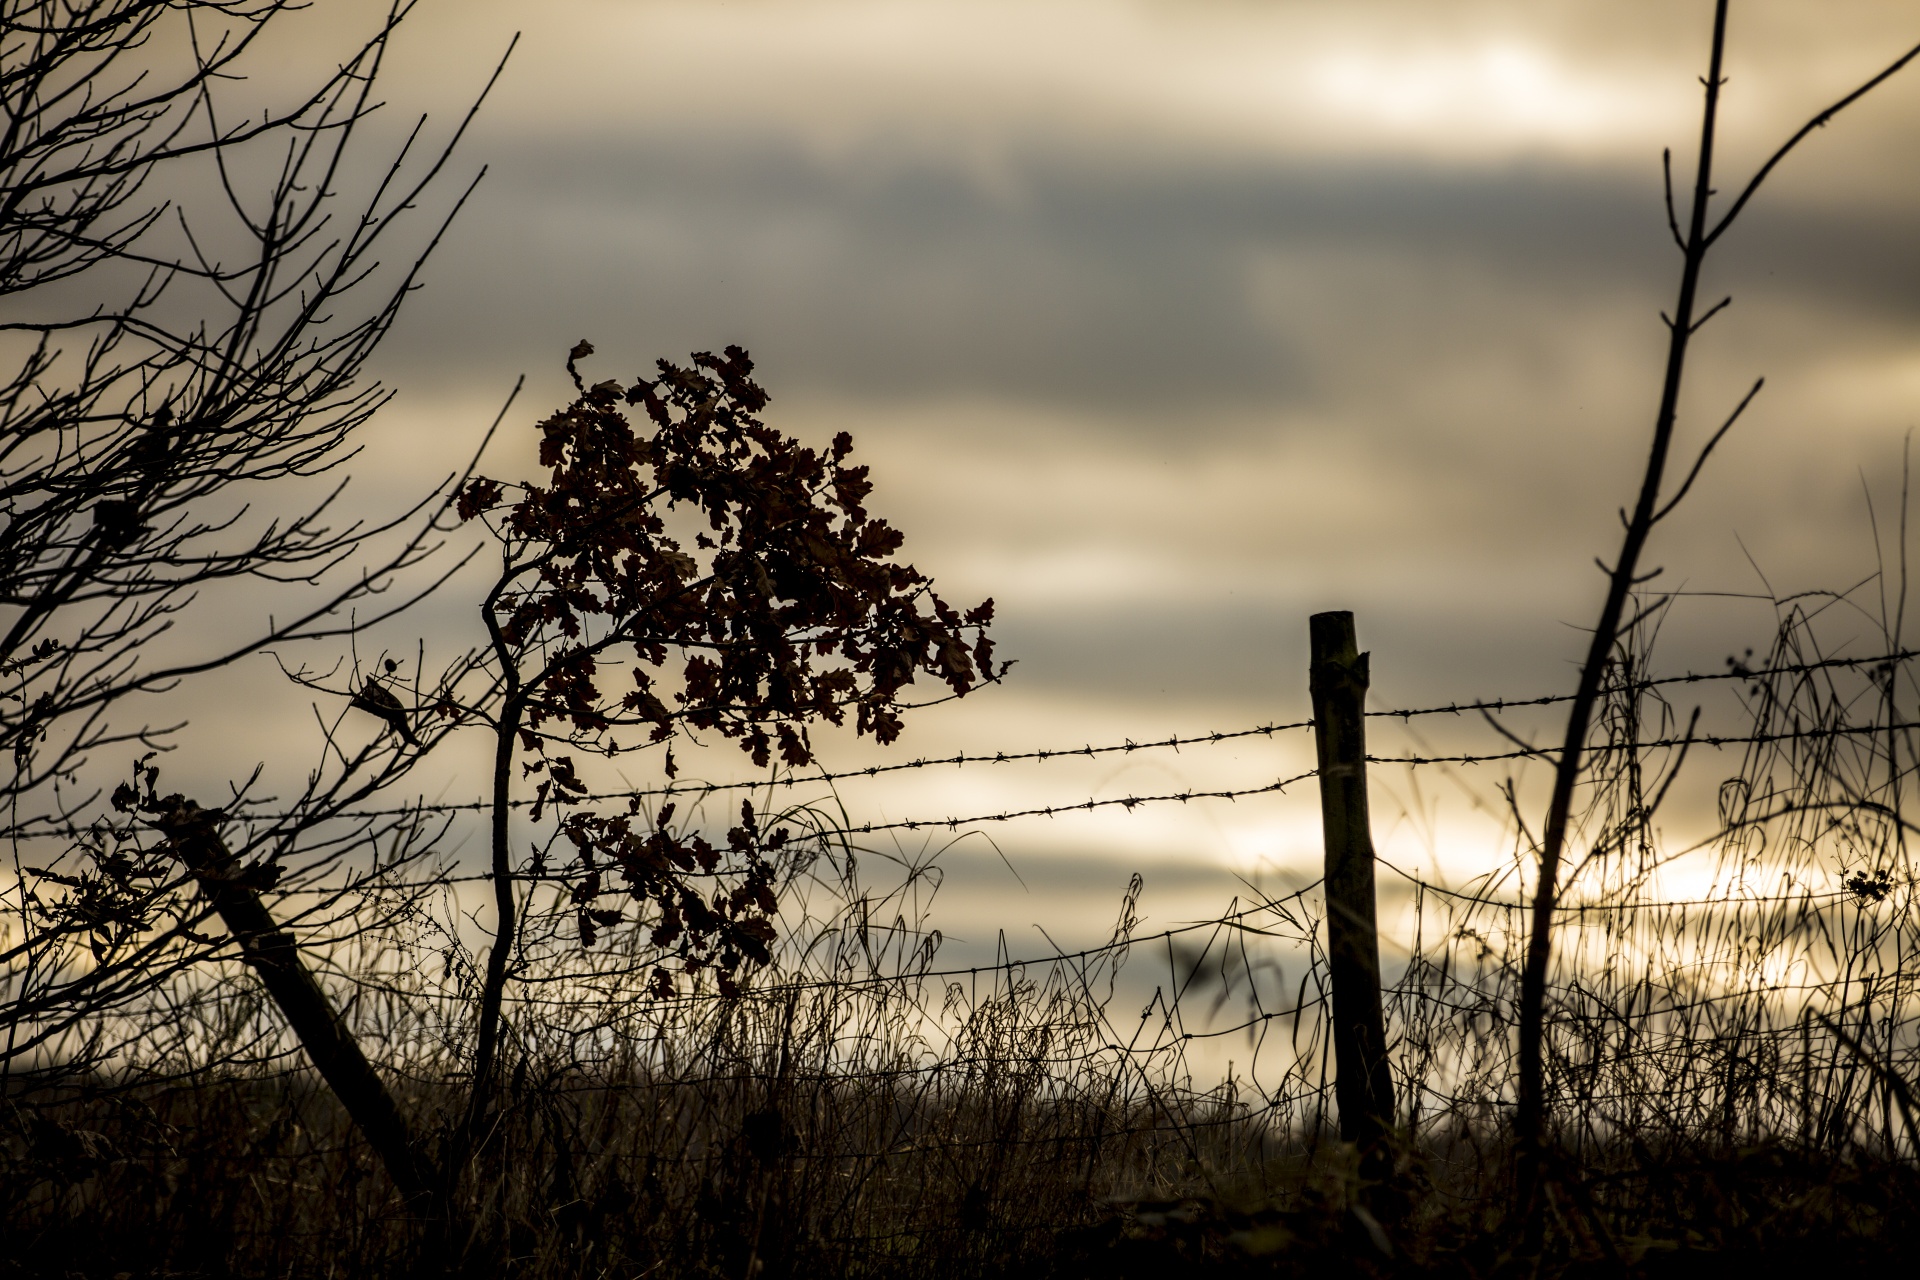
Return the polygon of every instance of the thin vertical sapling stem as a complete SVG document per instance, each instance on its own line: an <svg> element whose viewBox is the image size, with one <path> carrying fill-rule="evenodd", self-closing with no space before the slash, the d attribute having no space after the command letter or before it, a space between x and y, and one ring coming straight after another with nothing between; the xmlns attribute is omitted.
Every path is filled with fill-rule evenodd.
<svg viewBox="0 0 1920 1280"><path fill-rule="evenodd" d="M1552 929L1575 789L1583 772L1583 752L1613 646L1633 620L1623 618L1635 588L1660 572L1639 573L1640 558L1655 527L1689 491L1708 456L1759 392L1758 381L1701 449L1691 469L1671 497L1662 502L1689 344L1695 333L1726 304L1723 300L1696 318L1701 271L1708 253L1783 158L1814 130L1920 55L1918 44L1870 80L1813 117L1770 156L1717 221L1709 223L1716 132L1729 0L1716 2L1692 202L1685 236L1674 213L1669 166L1667 219L1684 258L1675 312L1668 318L1669 344L1660 400L1640 490L1617 555L1611 567L1601 564L1608 577L1606 596L1592 635L1568 718L1539 847L1540 864L1523 967L1519 1016L1519 1072L1516 1129L1522 1202L1530 1208L1538 1185L1545 1134L1544 1023L1546 983L1552 948Z"/></svg>

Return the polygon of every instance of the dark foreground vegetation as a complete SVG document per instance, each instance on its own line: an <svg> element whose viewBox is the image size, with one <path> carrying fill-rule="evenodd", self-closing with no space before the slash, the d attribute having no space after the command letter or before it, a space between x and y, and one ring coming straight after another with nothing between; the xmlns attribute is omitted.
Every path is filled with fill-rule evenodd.
<svg viewBox="0 0 1920 1280"><path fill-rule="evenodd" d="M0 907L0 1276L640 1276L1717 1275L1908 1267L1920 1239L1920 923L1912 858L1920 687L1905 636L1907 518L1865 586L1780 601L1771 649L1715 672L1660 676L1651 649L1675 600L1651 593L1641 554L1754 396L1680 446L1679 398L1706 256L1786 153L1920 50L1820 113L1709 215L1728 5L1718 3L1691 207L1668 203L1683 269L1649 459L1574 693L1364 714L1366 656L1340 648L1348 755L1331 755L1329 724L1264 725L1186 740L981 754L975 765L1315 732L1323 767L1256 787L1066 800L1041 814L1342 788L1341 879L1246 894L1213 920L1142 935L1135 877L1106 944L952 969L930 910L938 865L876 836L958 830L1018 814L870 823L844 810L812 737L829 724L891 744L915 707L997 683L990 601L956 610L908 563L845 434L812 448L762 421L768 399L740 348L594 383L572 348L573 401L538 424L536 479L453 474L388 520L345 518L334 477L386 395L363 374L445 224L393 253L448 174L457 128L436 151L406 132L355 187L378 72L404 2L281 107L228 112L224 96L256 43L300 11L282 0L0 0L0 301L8 376L0 388L0 799L11 856ZM317 762L292 786L237 779L215 806L159 786L173 732L135 709L270 653L318 711ZM1429 881L1372 855L1365 765L1497 765L1507 835L1466 883ZM1482 716L1494 749L1437 757L1365 756L1364 717ZM421 762L463 733L491 755L478 803L430 803L407 792ZM488 572L464 638L390 640L477 555ZM1664 801L1712 769L1714 817L1684 848L1659 824ZM674 758L696 736L744 751L757 780L702 784ZM261 601L262 626L193 625L219 590ZM1375 871L1398 915L1373 929ZM1525 767L1552 782L1537 822ZM1336 702L1316 654L1316 718Z"/></svg>
<svg viewBox="0 0 1920 1280"><path fill-rule="evenodd" d="M1768 1275L1832 1265L1902 1267L1920 1237L1920 1173L1906 1085L1915 1068L1912 997L1893 954L1911 948L1910 889L1876 902L1868 889L1694 908L1644 901L1611 942L1650 948L1633 972L1561 974L1549 1044L1556 1130L1541 1208L1521 1215L1507 1106L1516 957L1469 940L1498 921L1484 904L1433 904L1442 937L1389 991L1397 1078L1421 1114L1404 1118L1388 1167L1363 1178L1358 1153L1331 1130L1312 889L1242 908L1228 923L1185 931L1169 967L1163 938L1127 938L1068 961L943 974L858 909L816 925L808 970L725 999L710 990L667 1001L600 989L559 1009L525 1000L513 1016L526 1038L461 1198L472 1227L456 1258L446 1256L326 1087L288 1058L242 976L179 1014L204 1021L185 1060L228 1065L145 1082L45 1078L17 1089L0 1121L7 1275L490 1275L567 1276ZM420 996L359 969L361 1033L390 1067L418 1131L449 1143L466 1094L443 1050L418 1042ZM1184 1072L1192 1027L1230 1026L1250 1060L1235 1085L1200 1090ZM1307 999L1266 1004L1245 939L1257 926L1256 948L1305 948ZM1788 959L1856 968L1785 990L1738 985L1737 976ZM1113 991L1123 963L1158 976L1146 1015ZM1634 901L1619 883L1589 886L1588 903ZM1181 1004L1231 1006L1210 1024Z"/></svg>
<svg viewBox="0 0 1920 1280"><path fill-rule="evenodd" d="M1911 1160L1809 1150L1796 1143L1626 1145L1592 1160L1552 1208L1543 1255L1529 1257L1528 1228L1505 1211L1509 1189L1497 1176L1458 1176L1445 1149L1409 1153L1393 1183L1361 1191L1339 1149L1284 1158L1243 1126L1218 1125L1193 1143L1165 1131L1166 1117L1093 1114L1093 1108L984 1096L908 1106L883 1082L830 1088L799 1075L780 1085L742 1069L691 1088L664 1084L578 1085L538 1101L538 1119L514 1127L492 1197L496 1254L485 1275L841 1276L908 1277L1254 1275L1788 1275L1838 1265L1902 1271L1913 1255L1920 1185ZM418 1275L412 1232L330 1096L294 1083L227 1080L35 1109L29 1133L8 1135L7 1274L41 1276Z"/></svg>
<svg viewBox="0 0 1920 1280"><path fill-rule="evenodd" d="M1920 1139L1910 1082L1920 1077L1913 962L1920 935L1906 850L1914 800L1914 654L1834 656L1816 649L1820 619L1788 604L1774 650L1719 673L1650 678L1643 649L1622 645L1600 703L1580 846L1599 851L1570 883L1545 1039L1550 1130L1537 1192L1520 1184L1512 1108L1524 903L1509 888L1531 849L1517 828L1503 870L1451 889L1393 872L1413 894L1409 956L1389 966L1384 1002L1399 1113L1383 1154L1338 1140L1320 885L1249 895L1215 920L1142 935L1130 885L1109 940L1082 952L948 970L922 916L929 866L897 868L890 893L862 882L862 849L819 807L794 806L775 884L788 915L773 957L725 994L710 974L665 997L650 990L661 951L642 934L582 952L565 886L525 898L529 943L508 1002L512 1065L457 1191L458 1235L405 1201L363 1135L301 1058L250 973L222 966L181 990L118 1075L19 1072L1 1119L8 1266L18 1275L1037 1276L1292 1275L1792 1275L1817 1266L1903 1267L1920 1237ZM461 1143L473 1027L459 956L424 915L325 950L360 1039L388 1079L429 1162ZM1685 856L1714 871L1714 893L1682 900L1660 890L1653 818L1677 769L1735 756L1720 786L1722 826ZM1733 688L1745 720L1715 739L1684 726L1666 694ZM1228 1047L1230 1077L1204 1050Z"/></svg>

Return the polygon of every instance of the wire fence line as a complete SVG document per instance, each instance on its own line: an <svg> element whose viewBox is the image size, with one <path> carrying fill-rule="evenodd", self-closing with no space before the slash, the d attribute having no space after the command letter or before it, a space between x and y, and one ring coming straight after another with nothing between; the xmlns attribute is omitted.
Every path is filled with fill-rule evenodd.
<svg viewBox="0 0 1920 1280"><path fill-rule="evenodd" d="M701 799L721 793L835 784L933 768L1081 759L1218 744L1313 729L1312 717L1225 730L1112 743L942 755L843 770L774 773L762 778L597 791L543 803L591 804L651 799ZM1833 657L1749 668L1730 659L1730 671L1695 672L1623 682L1620 691L1634 693L1702 683L1747 682L1832 671L1894 667L1920 656L1920 650L1899 649L1863 657ZM1233 799L1277 790L1315 775L1307 772L1262 787L1069 802L1013 812L965 817L919 819L850 828L858 833L1008 820L1013 817L1048 816L1100 807L1209 798ZM1367 710L1367 718L1408 722L1416 718L1488 714L1568 703L1573 695L1557 694L1532 697L1481 699L1417 707ZM1418 765L1444 763L1473 765L1558 756L1560 746L1523 746L1499 752L1422 755L1368 755L1369 763ZM468 801L422 801L390 807L354 808L327 815L330 819L365 820L486 812L492 802L478 798ZM1727 747L1784 740L1779 736L1701 734L1621 744L1598 744L1585 749L1600 752L1687 746ZM0 827L6 838L57 838L76 834L71 825L33 829L57 820L42 817ZM1903 724L1817 727L1799 731L1808 736L1876 733L1915 727ZM285 822L309 816L304 810L243 811L238 815L255 822ZM519 811L544 802L513 798L508 805Z"/></svg>
<svg viewBox="0 0 1920 1280"><path fill-rule="evenodd" d="M1310 769L1255 785L1071 800L966 816L820 824L821 859L786 883L777 955L730 990L689 980L661 995L646 980L663 953L639 927L618 947L587 948L571 926L579 867L520 872L531 912L509 999L510 1023L533 1090L586 1108L613 1086L678 1098L730 1142L765 1096L806 1088L874 1119L812 1136L825 1164L889 1152L879 1114L915 1116L917 1150L948 1153L1100 1142L1117 1115L1133 1141L1193 1147L1249 1125L1275 1144L1326 1132L1336 1110L1329 1064L1329 993L1321 881L1241 901L1215 917L1140 932L1134 881L1107 940L954 966L916 888L917 861L898 886L858 883L832 852L880 832L954 831L1017 819L1278 794L1318 776ZM1828 1131L1893 1152L1911 1152L1917 1137L1875 1097L1877 1072L1920 1068L1920 937L1910 863L1916 727L1887 678L1915 655L1898 649L1868 658L1783 661L1721 673L1616 680L1595 729L1580 841L1590 851L1560 901L1547 1026L1552 1089L1570 1141L1602 1150L1608 1133L1695 1133L1728 1122L1747 1135ZM1393 895L1382 996L1394 1076L1407 1125L1427 1135L1470 1130L1512 1107L1513 1039L1528 849L1521 830L1476 880L1451 885L1379 858ZM451 894L437 923L409 898L391 913L416 934L388 943L376 928L334 946L324 971L389 1070L425 1095L442 1086L471 1012L474 955L458 945L460 903ZM1698 747L1743 748L1737 773L1721 787L1708 890L1667 893L1650 754ZM1215 743L1314 728L1308 720L1188 738L953 757L777 781L815 785L941 765L1037 763ZM1664 688L1711 680L1749 682L1742 732L1674 732L1653 701ZM230 965L225 998L254 1038L226 1059L280 1078L299 1071L299 1057L265 1013L245 1011L246 973ZM968 1131L952 1108L1006 1095L1033 1098L1047 1124L1082 1115L1086 1129L1004 1135ZM402 899L492 879L423 865L357 891ZM1412 768L1554 757L1531 747L1480 754L1369 755L1370 763ZM1376 719L1484 713L1564 702L1558 695L1368 713ZM198 990L182 996L185 1028L219 1001ZM691 1132L648 1130L661 1152L683 1149ZM446 814L477 806L412 806L392 814ZM693 787L588 798L702 794ZM293 896L335 892L296 884Z"/></svg>
<svg viewBox="0 0 1920 1280"><path fill-rule="evenodd" d="M1055 804L975 814L847 824L836 829L845 835L866 835L892 831L953 830L974 824L1001 823L1027 817L1055 817L1113 807L1128 809L1146 805L1203 800L1233 800L1277 793L1320 775L1315 768L1257 786L1079 799ZM1080 750L1051 750L1009 755L939 758L835 774L818 774L796 780L778 777L749 782L691 783L678 787L588 793L573 797L508 800L509 808L520 810L542 807L558 811L581 805L652 798L701 800L718 793L872 777L886 772L965 762L1057 759L1122 748L1087 748ZM1910 732L1920 728L1920 721L1893 721L1879 724L1816 726L1751 735L1693 734L1583 747L1583 755L1598 756L1671 748L1756 746L1793 741ZM1366 754L1366 763L1417 766L1440 764L1472 765L1555 758L1564 750L1558 746L1526 746L1498 752L1415 755ZM329 822L419 817L485 812L493 806L487 801L427 802L385 809L347 809L326 815ZM73 839L86 829L70 826L60 829L0 831L0 839ZM304 816L298 812L256 813L242 809L232 816L251 822L279 822ZM1270 732L1267 727L1185 740L1188 744L1219 741ZM1395 712L1367 713L1397 716L1420 713ZM1311 721L1282 728L1312 727Z"/></svg>

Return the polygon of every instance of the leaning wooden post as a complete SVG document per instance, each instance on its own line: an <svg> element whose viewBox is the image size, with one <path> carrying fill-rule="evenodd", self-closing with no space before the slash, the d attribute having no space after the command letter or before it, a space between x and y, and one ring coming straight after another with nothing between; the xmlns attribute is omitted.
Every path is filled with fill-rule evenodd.
<svg viewBox="0 0 1920 1280"><path fill-rule="evenodd" d="M1369 682L1368 654L1358 652L1352 613L1343 611L1314 614L1310 620L1311 648L1310 685L1314 716L1325 847L1325 886L1336 1090L1342 1140L1357 1142L1364 1150L1377 1149L1394 1122L1395 1109L1384 1032L1375 895L1374 851L1371 841L1365 757L1364 704Z"/></svg>
<svg viewBox="0 0 1920 1280"><path fill-rule="evenodd" d="M246 963L254 969L316 1067L382 1161L404 1199L419 1209L431 1209L432 1183L415 1150L403 1115L349 1028L304 961L291 934L281 929L217 831L224 815L176 794L141 806L169 841L237 942Z"/></svg>

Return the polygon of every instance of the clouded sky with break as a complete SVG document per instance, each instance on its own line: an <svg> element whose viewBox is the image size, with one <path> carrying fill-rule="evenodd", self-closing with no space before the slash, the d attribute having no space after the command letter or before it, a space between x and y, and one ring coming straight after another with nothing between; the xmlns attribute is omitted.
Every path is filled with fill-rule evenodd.
<svg viewBox="0 0 1920 1280"><path fill-rule="evenodd" d="M589 337L598 377L633 376L658 357L740 342L756 356L774 424L812 440L847 428L876 475L874 507L907 532L906 554L956 600L997 599L1002 652L1020 661L1005 687L919 717L892 756L1118 741L1305 717L1307 615L1354 609L1382 707L1567 689L1603 584L1592 557L1611 554L1650 428L1678 263L1661 208L1660 148L1691 166L1712 6L1704 0L1254 3L1250 0L541 0L440 0L407 22L387 76L391 112L455 117L517 29L521 42L461 155L488 170L380 359L400 398L381 420L362 496L402 492L470 447L520 371L530 383L488 465L505 473L530 464L533 419L564 401L564 351ZM1682 409L1682 440L1698 445L1756 376L1769 385L1650 554L1676 587L1730 593L1852 586L1876 565L1864 489L1890 512L1904 435L1920 416L1920 74L1889 84L1812 138L1768 186L1709 268L1708 291L1736 300L1702 335ZM1311 790L1276 799L994 827L1023 888L979 838L952 852L953 931L972 938L1107 906L1136 867L1164 921L1222 906L1237 874L1312 864L1315 803ZM1920 39L1920 10L1882 2L1735 0L1720 184L1730 188L1803 120ZM1311 756L1304 739L1075 767L928 773L846 796L857 817L931 816L1267 779ZM1772 606L1702 595L1670 623L1662 665L1706 669L1768 636ZM1400 779L1375 784L1384 847L1461 869L1502 856L1471 823L1436 833ZM457 598L423 616L426 628L469 625ZM835 763L879 759L869 747L841 743Z"/></svg>

